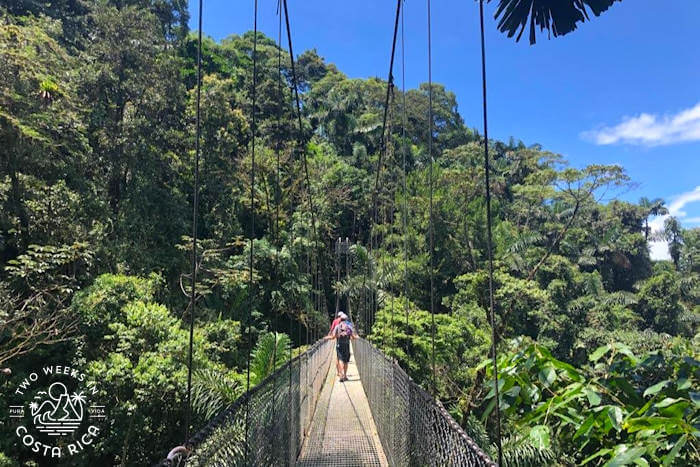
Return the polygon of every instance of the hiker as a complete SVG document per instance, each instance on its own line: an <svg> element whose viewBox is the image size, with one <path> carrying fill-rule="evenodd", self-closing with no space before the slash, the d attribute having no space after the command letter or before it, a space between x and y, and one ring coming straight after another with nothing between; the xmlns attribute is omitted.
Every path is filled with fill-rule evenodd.
<svg viewBox="0 0 700 467"><path fill-rule="evenodd" d="M331 324L328 335L331 335L335 327L339 324L341 320L340 317L341 313L344 313L341 311L337 311L334 319Z"/></svg>
<svg viewBox="0 0 700 467"><path fill-rule="evenodd" d="M335 316L336 316L334 320L332 322L328 333L327 336L331 336L332 335L335 328L341 321L340 315L342 314L342 311L337 311ZM337 358L336 361L336 368L337 376L340 378L342 375L342 367L341 362L339 358Z"/></svg>
<svg viewBox="0 0 700 467"><path fill-rule="evenodd" d="M350 358L350 340L358 337L347 315L341 312L339 313L340 322L334 327L329 335L324 338L327 340L336 339L336 349L338 362L337 366L340 382L347 381L347 369Z"/></svg>

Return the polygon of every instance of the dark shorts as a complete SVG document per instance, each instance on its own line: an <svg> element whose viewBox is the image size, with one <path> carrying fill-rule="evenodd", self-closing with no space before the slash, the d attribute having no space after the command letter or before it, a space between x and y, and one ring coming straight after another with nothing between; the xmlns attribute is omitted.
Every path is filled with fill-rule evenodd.
<svg viewBox="0 0 700 467"><path fill-rule="evenodd" d="M338 359L344 363L348 363L350 359L350 345L349 340L345 342L339 341L336 346L336 350Z"/></svg>

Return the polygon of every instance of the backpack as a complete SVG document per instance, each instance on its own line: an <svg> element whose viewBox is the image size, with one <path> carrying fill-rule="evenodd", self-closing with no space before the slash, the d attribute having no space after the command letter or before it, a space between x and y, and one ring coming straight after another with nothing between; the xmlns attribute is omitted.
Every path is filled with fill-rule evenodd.
<svg viewBox="0 0 700 467"><path fill-rule="evenodd" d="M344 341L350 338L353 332L352 327L350 323L346 321L341 321L336 328L337 338Z"/></svg>

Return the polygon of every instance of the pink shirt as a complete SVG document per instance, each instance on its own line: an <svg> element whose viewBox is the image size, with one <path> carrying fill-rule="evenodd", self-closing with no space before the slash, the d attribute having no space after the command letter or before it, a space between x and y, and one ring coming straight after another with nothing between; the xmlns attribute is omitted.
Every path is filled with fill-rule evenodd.
<svg viewBox="0 0 700 467"><path fill-rule="evenodd" d="M340 317L334 319L330 327L329 334L331 334L337 325L342 321Z"/></svg>

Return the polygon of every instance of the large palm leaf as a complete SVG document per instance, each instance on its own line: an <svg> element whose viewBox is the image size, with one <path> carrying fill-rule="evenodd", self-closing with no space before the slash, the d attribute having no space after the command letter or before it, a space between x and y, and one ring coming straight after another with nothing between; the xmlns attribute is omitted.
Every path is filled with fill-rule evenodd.
<svg viewBox="0 0 700 467"><path fill-rule="evenodd" d="M285 363L291 341L287 334L269 332L260 337L252 354L251 369L252 374L251 385L255 386Z"/></svg>
<svg viewBox="0 0 700 467"><path fill-rule="evenodd" d="M529 40L532 45L536 42L536 27L548 31L555 36L564 35L576 29L578 23L589 19L589 11L598 16L605 11L614 3L622 0L498 0L498 5L495 17L499 20L498 27L501 32L507 32L509 38L517 35L516 41L520 39L529 22L530 28Z"/></svg>

